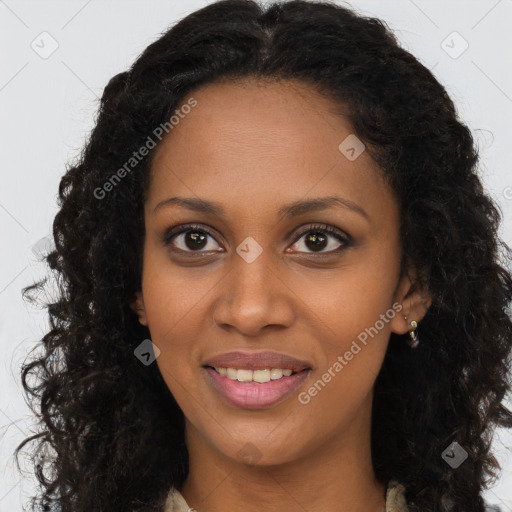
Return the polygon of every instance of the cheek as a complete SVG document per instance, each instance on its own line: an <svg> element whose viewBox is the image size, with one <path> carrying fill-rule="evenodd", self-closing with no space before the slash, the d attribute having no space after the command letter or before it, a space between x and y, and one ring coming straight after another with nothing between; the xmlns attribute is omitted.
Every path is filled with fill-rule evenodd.
<svg viewBox="0 0 512 512"><path fill-rule="evenodd" d="M187 396L180 397L186 391L194 393L195 373L198 369L193 367L193 362L198 360L196 340L201 339L200 324L197 318L205 294L211 287L198 278L195 286L191 286L190 276L185 279L187 271L172 266L164 251L148 250L144 254L143 287L144 305L152 342L159 348L160 354L156 361L164 380L178 402L187 402ZM199 282L205 286L198 286Z"/></svg>
<svg viewBox="0 0 512 512"><path fill-rule="evenodd" d="M182 338L175 334L183 329L185 324L190 329L195 323L192 319L201 306L201 302L206 299L209 292L214 287L215 281L213 273L199 267L180 267L172 263L166 251L149 243L145 246L144 257L143 280L143 289L144 303L149 327L152 335L162 343L166 344L170 340Z"/></svg>
<svg viewBox="0 0 512 512"><path fill-rule="evenodd" d="M319 330L318 334L327 341L328 352L332 355L333 350L339 351L348 349L352 340L377 324L378 336L380 340L386 341L391 331L390 321L397 312L392 306L394 293L399 271L396 254L385 246L375 251L376 257L371 254L363 259L355 252L352 259L346 259L346 264L335 271L327 273L316 273L313 279L310 275L296 276L293 280L293 289L304 305L303 314L309 318L308 323L315 324ZM382 320L381 314L386 317Z"/></svg>
<svg viewBox="0 0 512 512"><path fill-rule="evenodd" d="M318 435L318 428L324 436L334 435L347 420L355 416L363 403L370 398L374 384L383 362L387 348L390 332L390 321L395 312L375 289L359 286L353 294L344 293L344 287L330 290L330 299L316 312L320 315L317 323L323 334L317 337L318 345L322 350L317 352L321 361L307 387L296 397L303 417L302 432L305 437ZM385 316L385 320L381 320L380 314ZM347 288L352 284L347 280ZM322 418L320 426L317 418Z"/></svg>
<svg viewBox="0 0 512 512"><path fill-rule="evenodd" d="M200 322L196 319L201 303L201 295L196 293L192 287L183 286L178 274L169 270L159 271L158 266L152 266L148 260L148 269L145 273L143 286L144 300L148 323L152 341L160 349L160 354L156 360L160 372L167 386L187 418L195 423L199 421L198 410L200 411L201 395L198 379L198 368L195 362L199 360L197 340L201 339Z"/></svg>
<svg viewBox="0 0 512 512"><path fill-rule="evenodd" d="M312 415L321 414L328 422L333 420L333 429L340 418L349 417L371 390L381 367L386 351L391 330L391 320L399 313L401 306L393 303L393 294L399 270L396 253L392 251L392 247L381 246L381 251L376 251L376 255L340 269L334 278L332 274L311 286L305 280L300 284L299 292L307 306L303 312L316 326L316 333L310 332L318 341L321 353L315 378L300 401ZM330 415L325 414L326 407L330 410Z"/></svg>

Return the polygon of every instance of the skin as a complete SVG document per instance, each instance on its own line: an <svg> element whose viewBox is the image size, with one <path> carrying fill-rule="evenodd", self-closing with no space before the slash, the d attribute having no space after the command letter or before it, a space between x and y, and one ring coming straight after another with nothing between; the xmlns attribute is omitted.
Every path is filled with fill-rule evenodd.
<svg viewBox="0 0 512 512"><path fill-rule="evenodd" d="M240 82L220 82L199 87L192 94L198 105L177 124L156 150L145 209L145 238L142 288L132 306L142 324L149 327L153 343L160 349L157 365L186 418L185 432L191 469L181 491L188 504L200 512L230 510L259 511L376 512L385 505L386 482L377 481L372 467L370 445L371 409L374 383L384 358L390 333L407 334L411 318L419 323L431 302L428 296L410 288L416 273L400 276L399 206L367 151L351 162L337 148L353 129L339 107L307 85L294 82L264 82L248 79ZM309 361L312 371L298 392L307 391L350 347L353 340L395 304L403 307L309 403L301 404L295 392L283 402L261 410L246 410L229 405L208 383L202 364L206 359L231 350L274 350ZM348 208L334 206L288 218L277 215L278 208L295 201L335 195L363 207L368 218ZM169 228L189 223L201 224L213 232L199 257L182 233L166 246L161 240ZM295 241L302 228L323 222L350 236L352 242L348 247L326 232L327 242L315 252L305 235ZM175 204L154 209L161 201L173 196L200 198L222 204L225 216L192 211ZM235 250L250 235L264 250L254 262L248 264ZM254 454L251 464L241 457L240 450Z"/></svg>

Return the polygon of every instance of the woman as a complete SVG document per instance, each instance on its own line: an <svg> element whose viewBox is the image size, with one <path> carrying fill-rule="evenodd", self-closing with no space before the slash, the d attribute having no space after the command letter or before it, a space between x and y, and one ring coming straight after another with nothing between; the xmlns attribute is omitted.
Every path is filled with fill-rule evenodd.
<svg viewBox="0 0 512 512"><path fill-rule="evenodd" d="M477 177L478 156L469 129L457 118L453 102L430 72L400 46L380 20L362 17L336 4L295 1L263 7L252 1L226 0L193 12L146 49L129 70L113 77L103 93L98 121L79 160L68 169L60 184L60 209L54 221L55 250L47 258L60 283L60 296L48 306L51 324L40 356L24 366L23 386L41 406L43 431L25 441L37 440L37 475L45 489L39 501L44 510L79 511L288 510L357 511L484 511L481 490L499 467L488 447L495 426L512 426L512 415L501 403L510 387L507 361L512 351L512 325L507 309L512 293L512 278L500 256L511 256L497 235L500 214ZM27 377L35 371L38 384L28 384Z"/></svg>

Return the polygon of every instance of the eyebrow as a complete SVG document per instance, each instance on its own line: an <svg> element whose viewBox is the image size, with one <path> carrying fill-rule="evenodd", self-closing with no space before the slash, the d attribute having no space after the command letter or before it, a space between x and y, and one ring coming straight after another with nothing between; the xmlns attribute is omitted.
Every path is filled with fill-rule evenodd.
<svg viewBox="0 0 512 512"><path fill-rule="evenodd" d="M369 220L369 216L363 208L352 201L335 196L330 196L304 200L299 200L283 206L278 210L278 215L286 217L292 217L315 211L322 210L332 207L341 207L346 208L356 213ZM152 213L154 213L164 207L175 205L185 208L189 210L221 217L225 216L225 209L218 203L196 198L170 197L157 204Z"/></svg>

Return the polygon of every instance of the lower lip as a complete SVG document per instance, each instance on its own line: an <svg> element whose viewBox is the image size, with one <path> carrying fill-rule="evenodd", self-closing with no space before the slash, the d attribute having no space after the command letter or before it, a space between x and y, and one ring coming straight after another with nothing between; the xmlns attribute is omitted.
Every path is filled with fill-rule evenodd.
<svg viewBox="0 0 512 512"><path fill-rule="evenodd" d="M205 368L208 375L208 380L215 390L219 392L228 403L237 407L248 409L259 409L269 407L283 400L290 395L302 384L309 374L310 369L306 369L293 375L287 376L264 383L248 382L241 382L236 380L232 380L225 376L220 374L210 367Z"/></svg>

